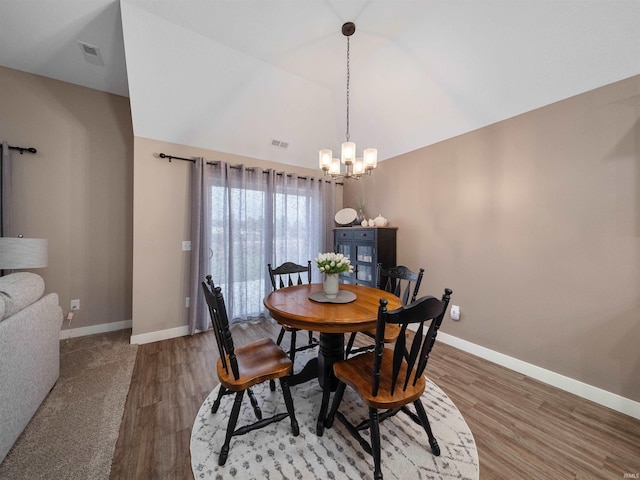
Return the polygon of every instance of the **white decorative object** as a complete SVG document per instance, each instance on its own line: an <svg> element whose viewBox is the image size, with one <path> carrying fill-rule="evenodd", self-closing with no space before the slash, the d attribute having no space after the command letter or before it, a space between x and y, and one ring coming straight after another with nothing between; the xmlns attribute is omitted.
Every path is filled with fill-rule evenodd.
<svg viewBox="0 0 640 480"><path fill-rule="evenodd" d="M335 273L329 273L324 276L323 286L324 292L326 297L330 299L336 298L339 290L339 274Z"/></svg>
<svg viewBox="0 0 640 480"><path fill-rule="evenodd" d="M375 226L377 226L382 227L387 225L388 223L387 219L380 214L374 219Z"/></svg>
<svg viewBox="0 0 640 480"><path fill-rule="evenodd" d="M350 225L356 219L357 215L356 209L350 208L343 208L336 213L335 218L336 223L340 225Z"/></svg>
<svg viewBox="0 0 640 480"><path fill-rule="evenodd" d="M368 225L371 227L375 226L375 223L373 219L369 219L368 221Z"/></svg>
<svg viewBox="0 0 640 480"><path fill-rule="evenodd" d="M364 227L368 226L368 221L365 219L363 219L361 223L362 226Z"/></svg>

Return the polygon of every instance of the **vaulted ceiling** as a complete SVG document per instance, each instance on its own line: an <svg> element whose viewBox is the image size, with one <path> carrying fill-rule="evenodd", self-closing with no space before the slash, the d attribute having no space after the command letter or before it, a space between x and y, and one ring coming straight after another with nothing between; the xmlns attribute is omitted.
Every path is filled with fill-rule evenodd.
<svg viewBox="0 0 640 480"><path fill-rule="evenodd" d="M357 29L350 42L350 134L360 150L369 146L378 148L380 161L640 73L640 0L420 0L410 1L346 0L0 0L0 65L124 96L130 96L134 135L312 168L317 167L319 148L331 148L338 151L346 131L346 39L341 32L342 23L353 20ZM86 57L79 42L97 48L98 56ZM272 146L272 139L288 143L287 149Z"/></svg>

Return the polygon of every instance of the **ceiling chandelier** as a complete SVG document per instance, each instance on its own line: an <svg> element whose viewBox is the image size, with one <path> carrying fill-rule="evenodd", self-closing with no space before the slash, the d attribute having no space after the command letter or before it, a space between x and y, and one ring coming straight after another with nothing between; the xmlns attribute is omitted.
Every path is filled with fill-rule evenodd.
<svg viewBox="0 0 640 480"><path fill-rule="evenodd" d="M350 48L349 38L355 31L355 24L350 21L342 25L342 33L347 39L347 53L346 57L347 71L346 94L346 141L342 143L341 154L341 158L333 158L333 153L331 149L323 149L319 151L319 167L323 170L325 175L329 175L335 178L341 177L346 178L354 178L358 179L365 174L370 174L377 164L377 149L373 148L366 148L363 152L363 157L356 157L356 147L355 143L350 141L349 126L350 75ZM341 163L345 165L344 171L341 173Z"/></svg>

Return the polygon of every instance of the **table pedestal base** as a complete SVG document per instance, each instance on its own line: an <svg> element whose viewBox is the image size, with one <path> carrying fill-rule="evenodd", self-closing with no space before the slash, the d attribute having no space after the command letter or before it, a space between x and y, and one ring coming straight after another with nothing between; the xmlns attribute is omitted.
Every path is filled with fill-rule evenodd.
<svg viewBox="0 0 640 480"><path fill-rule="evenodd" d="M318 418L316 432L318 436L322 436L324 429L324 421L327 413L330 396L331 391L335 391L338 381L333 372L333 364L337 361L344 359L344 335L341 333L320 333L320 345L318 359L318 378L320 385L323 389L323 394L320 411Z"/></svg>
<svg viewBox="0 0 640 480"><path fill-rule="evenodd" d="M317 378L323 390L322 401L318 418L316 432L318 436L322 436L324 429L324 421L328 410L328 406L331 392L336 390L338 381L333 372L333 364L337 361L344 359L344 335L341 333L320 333L319 350L318 357L311 359L300 372L290 377L288 382L291 387L311 380Z"/></svg>

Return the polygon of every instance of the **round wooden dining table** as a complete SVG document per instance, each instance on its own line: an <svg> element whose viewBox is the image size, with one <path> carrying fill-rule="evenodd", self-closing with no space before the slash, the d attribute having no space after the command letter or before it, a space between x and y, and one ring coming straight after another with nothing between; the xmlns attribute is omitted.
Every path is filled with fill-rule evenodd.
<svg viewBox="0 0 640 480"><path fill-rule="evenodd" d="M366 286L350 284L341 284L339 289L351 292L357 297L349 303L334 303L314 301L309 296L323 290L322 284L305 284L278 289L266 296L263 301L270 314L279 324L320 333L318 357L310 361L300 373L291 377L290 385L296 385L317 377L323 391L323 396L317 424L317 435L322 436L324 428L324 419L326 415L330 393L338 384L333 372L333 363L344 358L344 333L356 332L375 328L380 299L384 298L388 301L387 309L399 308L402 304L400 298L386 291Z"/></svg>

